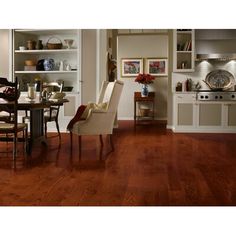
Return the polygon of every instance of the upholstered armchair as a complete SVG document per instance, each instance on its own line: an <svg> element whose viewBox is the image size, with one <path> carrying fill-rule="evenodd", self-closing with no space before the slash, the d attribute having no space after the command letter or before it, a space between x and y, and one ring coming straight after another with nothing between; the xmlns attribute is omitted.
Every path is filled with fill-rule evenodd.
<svg viewBox="0 0 236 236"><path fill-rule="evenodd" d="M72 139L74 134L79 136L79 157L81 157L81 136L86 135L99 135L100 138L101 148L103 147L102 135L109 135L112 152L114 150L114 146L112 140L112 136L115 118L121 94L123 87L123 82L117 80L114 82L109 82L105 81L103 82L98 101L98 104L94 106L87 106L86 110L84 111L83 116L85 115L84 119L78 121L74 123L72 127L69 128L70 133L71 151L72 149Z"/></svg>

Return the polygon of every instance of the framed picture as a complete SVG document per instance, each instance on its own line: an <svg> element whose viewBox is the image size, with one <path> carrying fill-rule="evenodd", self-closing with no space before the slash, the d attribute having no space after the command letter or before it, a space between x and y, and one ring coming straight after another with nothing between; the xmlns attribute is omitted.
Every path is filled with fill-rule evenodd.
<svg viewBox="0 0 236 236"><path fill-rule="evenodd" d="M143 59L141 58L136 58L138 59L131 58L133 59L121 59L121 77L134 77L138 75L139 73L143 73Z"/></svg>
<svg viewBox="0 0 236 236"><path fill-rule="evenodd" d="M167 76L168 74L168 60L166 59L149 58L148 58L146 61L146 73L150 74L154 76Z"/></svg>

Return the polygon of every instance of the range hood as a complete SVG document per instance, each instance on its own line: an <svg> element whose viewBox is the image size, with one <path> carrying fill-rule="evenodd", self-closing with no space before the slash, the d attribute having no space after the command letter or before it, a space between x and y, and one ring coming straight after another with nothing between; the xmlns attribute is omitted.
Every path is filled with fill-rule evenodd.
<svg viewBox="0 0 236 236"><path fill-rule="evenodd" d="M209 53L205 54L199 53L197 54L196 55L196 60L217 60L224 61L236 59L236 53Z"/></svg>
<svg viewBox="0 0 236 236"><path fill-rule="evenodd" d="M195 33L195 42L196 56L196 60L219 60L224 61L229 60L236 59L236 30L234 29L201 29L197 30L196 28Z"/></svg>

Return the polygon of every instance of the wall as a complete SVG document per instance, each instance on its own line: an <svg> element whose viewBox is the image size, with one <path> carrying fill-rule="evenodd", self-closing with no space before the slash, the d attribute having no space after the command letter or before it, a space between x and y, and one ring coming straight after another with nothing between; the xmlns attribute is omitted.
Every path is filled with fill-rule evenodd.
<svg viewBox="0 0 236 236"><path fill-rule="evenodd" d="M7 29L0 29L0 77L4 77L9 78L9 30Z"/></svg>
<svg viewBox="0 0 236 236"><path fill-rule="evenodd" d="M124 87L119 105L118 112L118 119L133 119L134 112L133 109L134 109L133 96L135 91L141 91L141 85L135 82L134 83L135 77L130 77L120 78L120 70L121 66L120 64L121 58L159 58L168 58L168 33L157 35L122 35L118 36L117 45L117 58L118 78L124 82ZM155 82L149 86L151 91L155 91L156 93L155 109L156 111L155 117L158 119L167 119L167 95L168 77L156 77Z"/></svg>
<svg viewBox="0 0 236 236"><path fill-rule="evenodd" d="M173 30L168 30L169 40L169 56L168 60L169 64L169 74L168 91L168 98L167 105L168 103L167 110L167 128L171 128L173 122L172 118L173 108L172 88L172 78L173 60Z"/></svg>
<svg viewBox="0 0 236 236"><path fill-rule="evenodd" d="M82 30L82 59L81 64L82 72L82 76L81 80L83 81L82 88L82 96L81 100L82 104L85 104L89 102L89 101L94 102L96 101L96 30L94 29L85 29L87 30Z"/></svg>

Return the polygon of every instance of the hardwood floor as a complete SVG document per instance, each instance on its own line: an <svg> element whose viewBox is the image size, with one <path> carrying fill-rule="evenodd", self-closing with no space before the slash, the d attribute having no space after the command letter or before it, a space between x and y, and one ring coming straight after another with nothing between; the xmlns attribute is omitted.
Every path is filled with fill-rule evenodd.
<svg viewBox="0 0 236 236"><path fill-rule="evenodd" d="M49 138L48 148L40 144L35 147L31 157L25 162L22 145L18 145L19 155L17 163L17 169L15 173L11 168L11 153L1 153L7 149L6 144L0 144L1 149L0 158L0 205L5 206L54 206L58 205L77 206L198 206L219 206L236 205L236 134L176 134L166 130L164 124L158 124L151 126L138 126L135 133L132 121L119 121L119 129L114 132L115 152L110 152L109 139L104 137L104 149L102 155L102 160L99 160L99 137L82 137L82 158L79 162L77 140L74 136L73 155L70 155L69 134L62 134L62 142L60 148L58 144L58 138ZM8 144L9 150L12 146Z"/></svg>

